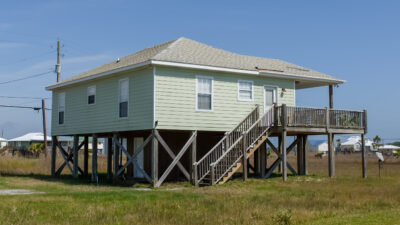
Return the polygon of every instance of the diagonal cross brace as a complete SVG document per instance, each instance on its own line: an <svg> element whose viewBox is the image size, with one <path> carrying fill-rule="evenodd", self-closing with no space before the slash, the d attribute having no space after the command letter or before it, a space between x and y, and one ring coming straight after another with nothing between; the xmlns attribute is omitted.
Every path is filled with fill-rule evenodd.
<svg viewBox="0 0 400 225"><path fill-rule="evenodd" d="M172 170L179 161L189 147L192 143L194 139L195 139L197 135L197 131L192 134L192 135L176 156L172 162L169 166L165 171L158 181L155 186L158 187L160 186Z"/></svg>
<svg viewBox="0 0 400 225"><path fill-rule="evenodd" d="M57 145L60 149L61 154L62 153L64 152L64 154L62 154L65 161L64 162L56 172L57 175L61 174L61 173L67 164L71 171L71 167L69 165L69 161L73 163L73 158L72 160L73 154L73 153L68 154L62 147L58 142ZM79 145L78 150L79 151L85 143L85 141L84 141ZM79 172L82 174L83 174L83 171L78 167ZM65 156L67 156L67 159L65 159ZM72 174L72 171L71 172Z"/></svg>
<svg viewBox="0 0 400 225"><path fill-rule="evenodd" d="M264 177L265 178L267 178L271 176L272 172L279 164L282 160L282 156L276 147L271 143L269 139L266 140L267 143L276 154L277 154L278 158L268 170L268 171ZM298 143L300 140L301 139L297 139L287 148L286 153L286 154L290 153ZM297 175L297 173L293 167L287 162L287 166L290 171L295 175Z"/></svg>
<svg viewBox="0 0 400 225"><path fill-rule="evenodd" d="M124 166L123 166L118 170L116 174L117 176L121 174L125 169L128 165L132 163L135 169L136 169L142 173L147 181L151 183L153 181L152 180L148 174L138 165L137 158L138 154L143 151L145 146L149 143L152 138L152 135L150 135L138 148L133 155L130 155L128 151L122 146L120 142L114 139L112 140L115 141L119 148L122 149L123 153L127 156L128 159Z"/></svg>
<svg viewBox="0 0 400 225"><path fill-rule="evenodd" d="M73 170L69 163L70 162L74 163L72 158L73 154L68 154L63 148L59 142L58 142L56 143L59 150L64 159L65 160L63 164L56 172L57 175L60 175L65 166L66 165L67 165L69 169L71 172L71 174ZM81 174L83 174L83 170L78 166L78 169Z"/></svg>
<svg viewBox="0 0 400 225"><path fill-rule="evenodd" d="M173 160L174 159L176 158L176 157L172 150L170 148L166 143L157 130L155 130L155 136L159 142L164 148ZM179 168L188 180L190 180L190 176L188 172L182 164L178 161L177 164Z"/></svg>

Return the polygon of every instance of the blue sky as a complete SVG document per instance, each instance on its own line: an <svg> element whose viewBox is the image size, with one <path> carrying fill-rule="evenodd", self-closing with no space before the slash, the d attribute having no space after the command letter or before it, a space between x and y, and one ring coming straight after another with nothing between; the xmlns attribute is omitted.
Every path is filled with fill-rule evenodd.
<svg viewBox="0 0 400 225"><path fill-rule="evenodd" d="M36 74L53 70L56 58L55 45L58 37L62 43L62 79L147 47L183 36L220 48L242 54L281 59L344 79L348 82L334 90L334 104L336 108L353 109L368 109L369 137L379 134L382 138L400 138L399 121L400 108L399 101L400 93L398 89L400 56L400 3L395 1L221 1L115 1L7 1L0 4L0 82ZM41 114L30 110L0 108L0 132L4 130L4 136L9 138L32 131L41 131ZM34 79L0 85L0 96L15 96L50 97L50 92L45 91L44 87L55 82L56 77L54 72ZM297 105L324 107L328 105L328 89L324 87L297 91ZM35 106L40 105L40 100L0 98L0 104L28 105ZM51 99L47 99L46 104L51 108ZM46 123L50 126L50 117Z"/></svg>

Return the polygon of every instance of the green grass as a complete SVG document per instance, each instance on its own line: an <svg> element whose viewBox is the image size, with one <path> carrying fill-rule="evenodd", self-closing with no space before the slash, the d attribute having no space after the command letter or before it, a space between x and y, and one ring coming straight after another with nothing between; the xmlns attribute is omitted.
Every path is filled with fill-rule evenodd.
<svg viewBox="0 0 400 225"><path fill-rule="evenodd" d="M42 167L47 164L44 159L0 159L0 189L27 189L45 193L41 194L10 196L0 196L0 224L286 224L356 224L397 224L400 217L400 185L399 162L394 159L384 164L383 176L380 180L377 175L375 158L370 157L368 171L369 177L365 179L360 178L360 155L337 157L337 178L331 179L326 177L327 169L327 160L310 158L309 170L312 175L301 177L289 176L288 182L283 183L280 177L264 180L252 178L243 183L239 178L222 185L199 188L192 187L186 183L167 183L157 189L141 190L148 184L139 184L128 186L115 186L104 183L98 186L89 184L86 179L74 180L68 175L60 179L50 178ZM26 169L14 168L15 163ZM289 161L295 166L293 155ZM32 175L29 171L36 171Z"/></svg>

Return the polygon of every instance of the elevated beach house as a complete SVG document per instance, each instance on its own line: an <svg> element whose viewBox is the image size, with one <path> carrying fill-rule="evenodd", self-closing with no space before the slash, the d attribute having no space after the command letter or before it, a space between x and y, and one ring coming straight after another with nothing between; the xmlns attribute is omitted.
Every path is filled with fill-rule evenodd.
<svg viewBox="0 0 400 225"><path fill-rule="evenodd" d="M47 87L53 93L52 118L53 151L52 158L52 174L57 177L67 165L74 177L88 174L88 137L92 136L95 143L99 137L107 139L108 157L108 178L117 180L121 177L146 180L157 187L169 179L189 179L194 185L223 183L231 178L234 173L241 171L245 180L250 167L259 176L268 178L277 167L281 164L283 180L287 177L288 168L292 174L302 175L307 173L306 151L307 135L328 135L330 176L334 176L334 159L333 134L358 133L363 137L366 130L366 111L340 110L333 109L333 86L344 82L340 79L306 68L280 60L241 55L216 48L185 38L180 38L151 47L121 58ZM329 86L329 107L323 108L299 107L295 105L296 90L316 87ZM74 136L74 147L73 152L67 152L57 142L57 136ZM278 156L276 162L266 166L266 147L267 143ZM297 168L287 163L286 154L296 148L298 152ZM92 180L97 182L97 155L93 154ZM83 148L83 169L78 166L78 150ZM57 151L62 156L65 162L59 166L56 162ZM296 136L295 141L287 146L286 136ZM278 137L279 146L274 146L269 137ZM83 142L78 140L83 136Z"/></svg>

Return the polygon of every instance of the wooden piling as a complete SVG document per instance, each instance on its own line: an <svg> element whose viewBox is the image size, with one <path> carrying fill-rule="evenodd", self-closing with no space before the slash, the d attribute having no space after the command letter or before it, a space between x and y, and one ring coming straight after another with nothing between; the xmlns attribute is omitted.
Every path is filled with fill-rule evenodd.
<svg viewBox="0 0 400 225"><path fill-rule="evenodd" d="M243 137L242 144L242 149L243 155L242 160L243 174L242 179L243 177L243 181L246 181L248 176L248 161L246 157L247 149L247 136L245 132L244 132L242 136Z"/></svg>
<svg viewBox="0 0 400 225"><path fill-rule="evenodd" d="M78 135L74 135L73 142L73 174L72 174L74 178L78 178L78 147L79 137Z"/></svg>
<svg viewBox="0 0 400 225"><path fill-rule="evenodd" d="M333 178L335 175L335 157L334 140L334 134L330 133L328 135L328 159L329 173L329 177Z"/></svg>
<svg viewBox="0 0 400 225"><path fill-rule="evenodd" d="M118 166L118 157L119 159L118 152L118 143L117 145L118 139L118 135L115 133L114 132L112 141L113 145L113 151L113 179L115 180L117 176Z"/></svg>
<svg viewBox="0 0 400 225"><path fill-rule="evenodd" d="M58 137L56 136L52 136L52 144L51 161L51 176L54 177L55 177L56 161L57 149L57 145Z"/></svg>
<svg viewBox="0 0 400 225"><path fill-rule="evenodd" d="M197 179L195 175L195 167L193 167L194 163L196 163L197 153L197 135L192 142L191 155L191 172L190 170L191 178L191 183L195 185L195 179ZM197 131L192 131L192 136L195 132Z"/></svg>
<svg viewBox="0 0 400 225"><path fill-rule="evenodd" d="M283 104L282 107L282 118L283 116L282 125L282 138L281 142L282 158L282 173L283 181L286 181L287 179L287 161L286 146L287 128L287 111L286 104Z"/></svg>
<svg viewBox="0 0 400 225"><path fill-rule="evenodd" d="M308 135L303 135L303 142L302 140L303 144L303 168L304 166L303 170L305 176L306 175L308 174L307 162L308 152L309 149L308 148Z"/></svg>
<svg viewBox="0 0 400 225"><path fill-rule="evenodd" d="M88 158L89 154L88 153L89 137L87 136L85 136L84 139L84 176L87 177L88 175Z"/></svg>
<svg viewBox="0 0 400 225"><path fill-rule="evenodd" d="M98 146L97 148L98 142L97 136L98 135L94 134L92 136L92 178L92 182L97 183L98 183L98 169L97 160Z"/></svg>
<svg viewBox="0 0 400 225"><path fill-rule="evenodd" d="M111 180L113 175L112 174L112 165L113 149L113 143L112 138L108 138L107 145L107 179L110 180Z"/></svg>
<svg viewBox="0 0 400 225"><path fill-rule="evenodd" d="M155 187L158 181L158 146L158 141L154 134L154 130L153 129L152 144L152 158L151 171L152 175L153 185Z"/></svg>
<svg viewBox="0 0 400 225"><path fill-rule="evenodd" d="M362 158L362 177L365 178L367 177L366 170L366 156L365 139L364 134L361 134L361 142Z"/></svg>

